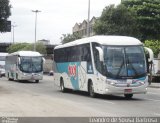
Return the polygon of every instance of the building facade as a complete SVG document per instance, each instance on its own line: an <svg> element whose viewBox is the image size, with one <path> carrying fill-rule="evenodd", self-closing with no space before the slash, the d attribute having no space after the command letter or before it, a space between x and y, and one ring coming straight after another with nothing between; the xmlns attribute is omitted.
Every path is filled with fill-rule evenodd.
<svg viewBox="0 0 160 123"><path fill-rule="evenodd" d="M39 43L43 43L45 45L50 45L50 40L49 40L41 39L43 40L38 40Z"/></svg>
<svg viewBox="0 0 160 123"><path fill-rule="evenodd" d="M81 36L82 37L87 37L87 20L82 21L84 22L78 24L77 22L72 29L72 33L75 34L77 34ZM94 17L90 20L89 25L89 35L91 36L95 35L95 32L93 31L93 27L95 23L96 19L97 21L96 17Z"/></svg>

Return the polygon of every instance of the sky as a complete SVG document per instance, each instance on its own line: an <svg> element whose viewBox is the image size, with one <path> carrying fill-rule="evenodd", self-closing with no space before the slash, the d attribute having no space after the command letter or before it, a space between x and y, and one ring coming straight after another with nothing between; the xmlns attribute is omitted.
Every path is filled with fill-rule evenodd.
<svg viewBox="0 0 160 123"><path fill-rule="evenodd" d="M74 23L79 23L83 22L83 20L88 18L88 0L10 0L10 3L12 7L11 10L12 15L8 18L12 21L12 25L15 25L14 30L14 41L20 43L18 42L23 42L34 43L35 35L35 13L31 11L34 10L38 10L42 11L37 14L37 34L36 36L37 40L43 40L41 39L50 40L51 45L52 44L60 44L61 40L62 34L65 34L72 33L72 27L76 24ZM120 0L90 0L90 20L93 16L98 17L99 17L105 7L111 4L115 4L116 5L120 4ZM0 43L5 42L9 42L9 43L13 42L13 29L12 27L12 31L7 33L0 33Z"/></svg>

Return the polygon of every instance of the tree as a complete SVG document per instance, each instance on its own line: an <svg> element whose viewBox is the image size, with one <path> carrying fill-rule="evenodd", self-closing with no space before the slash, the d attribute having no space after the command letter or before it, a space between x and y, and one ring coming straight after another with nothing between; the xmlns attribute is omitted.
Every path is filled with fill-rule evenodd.
<svg viewBox="0 0 160 123"><path fill-rule="evenodd" d="M47 53L46 48L46 46L42 43L37 42L36 45L36 51L37 51L42 54L46 54Z"/></svg>
<svg viewBox="0 0 160 123"><path fill-rule="evenodd" d="M24 48L29 44L25 43L15 43L17 44L13 44L9 46L7 50L9 52L7 53L12 53L23 49Z"/></svg>
<svg viewBox="0 0 160 123"><path fill-rule="evenodd" d="M46 54L47 53L46 48L46 46L42 43L37 42L36 45L36 51L42 54ZM33 49L33 44L28 44L22 49L20 50L28 51L32 51Z"/></svg>
<svg viewBox="0 0 160 123"><path fill-rule="evenodd" d="M125 0L121 3L129 9L134 10L137 14L137 19L136 17L137 21L138 27L140 31L142 36L141 37L141 38L143 41L147 39L152 39L156 40L160 39L160 0Z"/></svg>
<svg viewBox="0 0 160 123"><path fill-rule="evenodd" d="M157 57L160 52L160 41L158 40L146 40L144 44L146 45L144 46L151 48L154 54L154 57Z"/></svg>
<svg viewBox="0 0 160 123"><path fill-rule="evenodd" d="M136 24L136 14L134 10L129 9L123 5L120 5L116 7L113 5L109 6L108 6L103 10L102 14L99 19L95 24L94 26L94 30L96 33L97 34L117 35L125 35L137 37L139 36L138 34L139 31Z"/></svg>
<svg viewBox="0 0 160 123"><path fill-rule="evenodd" d="M73 33L75 34L65 34L61 35L64 37L61 37L62 41L61 43L63 44L66 43L73 41L77 39L80 39L82 37L77 33Z"/></svg>
<svg viewBox="0 0 160 123"><path fill-rule="evenodd" d="M10 53L12 53L18 51L32 51L33 49L33 44L25 43L15 43L17 44L13 44L6 50ZM46 46L42 44L44 43L38 43L40 42L36 43L36 51L42 54L46 54Z"/></svg>
<svg viewBox="0 0 160 123"><path fill-rule="evenodd" d="M9 23L8 22L7 20L11 14L10 8L11 10L11 5L9 4L9 0L0 0L0 32L5 32L9 29L6 28L8 28L8 24L11 24Z"/></svg>
<svg viewBox="0 0 160 123"><path fill-rule="evenodd" d="M123 35L132 36L137 38L141 40L141 41L150 40L160 40L160 0L123 0L121 5L117 6L118 7L110 6L106 7L103 11L101 16L94 26L94 31L95 29L96 34L106 34Z"/></svg>

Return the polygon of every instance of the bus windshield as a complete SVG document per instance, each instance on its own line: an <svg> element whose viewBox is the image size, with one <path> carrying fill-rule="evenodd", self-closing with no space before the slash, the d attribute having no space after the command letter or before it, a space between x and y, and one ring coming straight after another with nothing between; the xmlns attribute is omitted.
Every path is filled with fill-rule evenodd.
<svg viewBox="0 0 160 123"><path fill-rule="evenodd" d="M7 56L0 56L0 61L5 61L6 57Z"/></svg>
<svg viewBox="0 0 160 123"><path fill-rule="evenodd" d="M134 78L141 77L145 75L146 75L147 70L146 69L146 65L144 51L142 46L119 46L103 46L104 52L104 57L106 72L108 77L119 79L120 78Z"/></svg>
<svg viewBox="0 0 160 123"><path fill-rule="evenodd" d="M25 57L21 57L20 70L23 72L29 73L36 72L42 72L43 68L42 69L43 64L42 66L43 61L42 63L42 57L29 57L23 56Z"/></svg>

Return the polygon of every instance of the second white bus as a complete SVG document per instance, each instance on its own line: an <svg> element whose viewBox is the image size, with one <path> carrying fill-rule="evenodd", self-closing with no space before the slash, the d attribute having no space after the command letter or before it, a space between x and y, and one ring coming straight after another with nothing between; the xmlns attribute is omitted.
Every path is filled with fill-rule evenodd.
<svg viewBox="0 0 160 123"><path fill-rule="evenodd" d="M0 77L5 76L5 61L6 57L8 54L9 53L0 52Z"/></svg>
<svg viewBox="0 0 160 123"><path fill-rule="evenodd" d="M62 91L64 91L67 89L79 90L89 92L91 97L95 97L96 93L101 94L123 94L127 98L132 98L133 94L139 94L148 92L147 91L148 82L146 60L143 44L137 39L131 37L121 36L95 36L81 39L62 45L56 46L54 50L54 62L55 60L54 80L56 85L60 86Z"/></svg>
<svg viewBox="0 0 160 123"><path fill-rule="evenodd" d="M9 54L6 58L6 77L10 80L35 80L36 83L43 79L43 61L44 61L42 56L39 52L29 51L20 51Z"/></svg>

